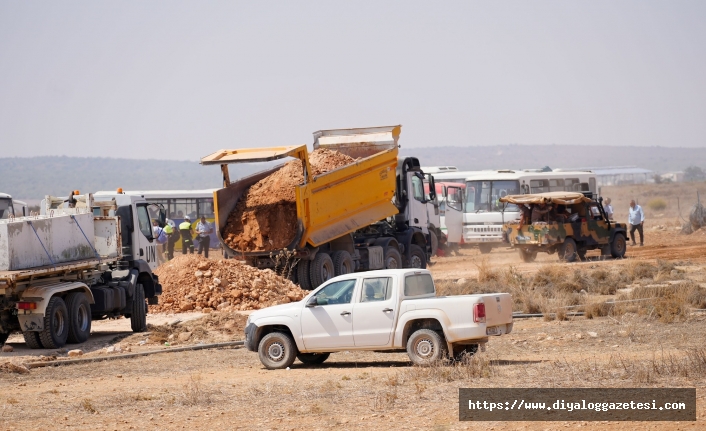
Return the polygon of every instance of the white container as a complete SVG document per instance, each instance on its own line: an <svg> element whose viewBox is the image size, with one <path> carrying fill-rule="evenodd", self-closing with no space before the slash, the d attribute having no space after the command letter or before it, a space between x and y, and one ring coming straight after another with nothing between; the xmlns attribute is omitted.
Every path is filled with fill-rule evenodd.
<svg viewBox="0 0 706 431"><path fill-rule="evenodd" d="M17 270L56 265L63 263L88 259L97 258L94 249L94 221L92 213L58 214L53 217L46 216L28 217L0 221L0 271L7 270Z"/></svg>

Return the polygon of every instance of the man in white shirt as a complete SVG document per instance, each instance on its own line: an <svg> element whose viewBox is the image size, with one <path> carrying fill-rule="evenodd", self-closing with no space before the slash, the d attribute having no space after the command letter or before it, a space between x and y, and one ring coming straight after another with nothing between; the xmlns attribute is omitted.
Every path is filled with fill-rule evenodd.
<svg viewBox="0 0 706 431"><path fill-rule="evenodd" d="M205 216L201 216L200 220L197 224L196 229L199 241L198 250L198 254L204 252L204 256L208 259L208 255L210 246L210 235L213 230L211 226L206 220Z"/></svg>
<svg viewBox="0 0 706 431"><path fill-rule="evenodd" d="M610 198L606 198L604 208L606 215L607 216L609 220L613 220L613 216L614 212L613 208L611 204L611 200Z"/></svg>
<svg viewBox="0 0 706 431"><path fill-rule="evenodd" d="M631 226L630 233L632 244L630 245L636 246L634 231L637 230L639 234L640 238L640 246L644 246L643 237L643 231L644 213L641 207L635 203L635 199L630 201L629 217L628 221Z"/></svg>

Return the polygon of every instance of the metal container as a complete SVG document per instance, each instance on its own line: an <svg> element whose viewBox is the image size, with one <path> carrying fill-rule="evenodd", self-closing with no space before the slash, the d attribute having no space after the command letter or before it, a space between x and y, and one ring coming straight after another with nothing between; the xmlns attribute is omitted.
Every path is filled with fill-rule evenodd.
<svg viewBox="0 0 706 431"><path fill-rule="evenodd" d="M58 264L89 259L98 257L94 247L94 215L88 212L80 213L74 214L57 214L52 217L48 216L34 216L12 219L0 220L0 271L10 271L49 266L54 266Z"/></svg>

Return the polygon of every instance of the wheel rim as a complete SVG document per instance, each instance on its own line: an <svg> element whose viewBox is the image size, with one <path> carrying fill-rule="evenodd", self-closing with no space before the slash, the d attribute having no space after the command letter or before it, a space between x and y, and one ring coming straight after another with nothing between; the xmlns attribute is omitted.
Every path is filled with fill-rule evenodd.
<svg viewBox="0 0 706 431"><path fill-rule="evenodd" d="M273 361L277 362L281 361L284 357L285 353L284 345L279 342L272 342L267 348L267 357Z"/></svg>
<svg viewBox="0 0 706 431"><path fill-rule="evenodd" d="M417 342L415 349L418 356L427 359L433 356L434 352L434 347L433 342L429 339L422 339Z"/></svg>
<svg viewBox="0 0 706 431"><path fill-rule="evenodd" d="M55 335L60 336L64 331L65 321L64 316L61 312L60 310L56 310L53 315L52 320Z"/></svg>
<svg viewBox="0 0 706 431"><path fill-rule="evenodd" d="M416 255L412 255L410 261L412 269L413 268L422 268L422 261L420 257Z"/></svg>
<svg viewBox="0 0 706 431"><path fill-rule="evenodd" d="M328 263L327 263L322 266L322 275L323 281L326 281L333 277L334 271L332 266L328 265Z"/></svg>
<svg viewBox="0 0 706 431"><path fill-rule="evenodd" d="M625 250L625 246L626 242L622 236L622 234L616 242L616 251L620 254Z"/></svg>
<svg viewBox="0 0 706 431"><path fill-rule="evenodd" d="M567 243L565 247L565 258L569 258L573 257L576 253L576 251L575 246L571 243Z"/></svg>
<svg viewBox="0 0 706 431"><path fill-rule="evenodd" d="M398 262L396 258L392 256L389 256L386 260L386 268L389 269L398 269L399 267Z"/></svg>
<svg viewBox="0 0 706 431"><path fill-rule="evenodd" d="M83 332L87 331L89 322L88 315L85 305L82 305L78 308L77 313L77 320L78 326L80 331Z"/></svg>

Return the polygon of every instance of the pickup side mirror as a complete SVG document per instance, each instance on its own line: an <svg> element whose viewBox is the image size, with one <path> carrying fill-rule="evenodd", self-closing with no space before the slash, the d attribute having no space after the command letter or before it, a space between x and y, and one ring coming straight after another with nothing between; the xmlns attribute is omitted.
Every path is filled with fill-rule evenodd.
<svg viewBox="0 0 706 431"><path fill-rule="evenodd" d="M317 297L315 296L313 296L307 300L306 305L307 308L312 308L320 304L317 303Z"/></svg>

